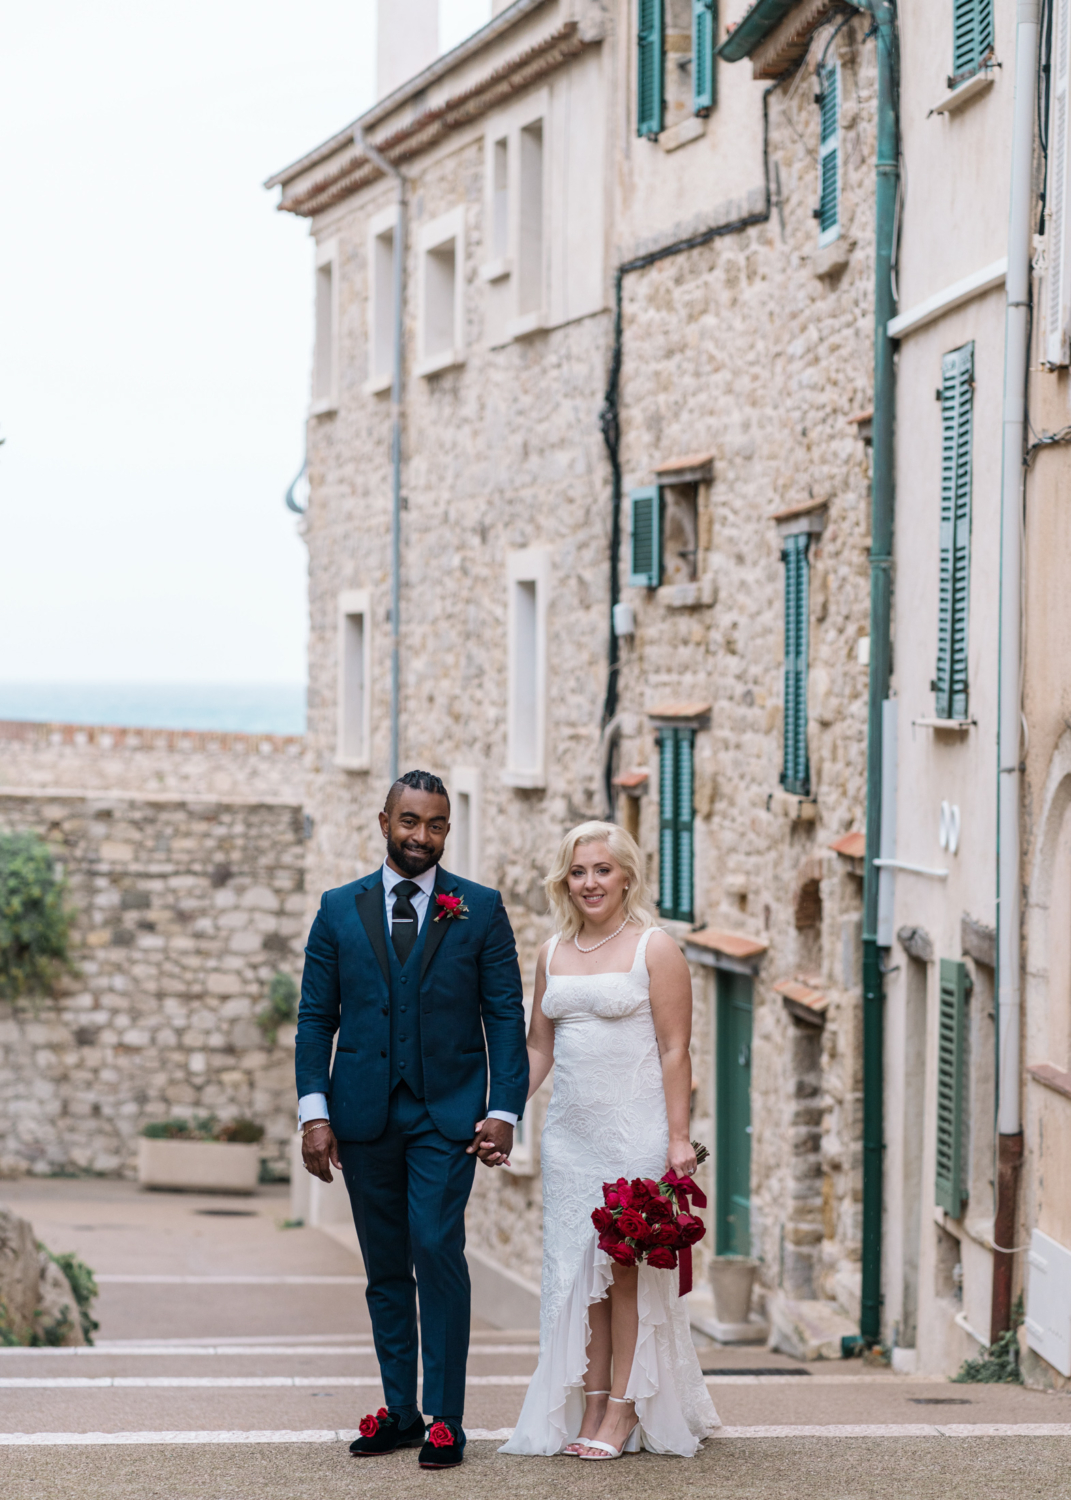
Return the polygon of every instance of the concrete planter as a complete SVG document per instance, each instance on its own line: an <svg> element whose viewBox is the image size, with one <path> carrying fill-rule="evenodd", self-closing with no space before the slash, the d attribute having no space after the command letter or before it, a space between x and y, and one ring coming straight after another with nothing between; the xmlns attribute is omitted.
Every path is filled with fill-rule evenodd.
<svg viewBox="0 0 1071 1500"><path fill-rule="evenodd" d="M139 1141L138 1182L144 1188L237 1194L252 1194L258 1185L260 1165L261 1145L245 1143L156 1139L141 1137Z"/></svg>
<svg viewBox="0 0 1071 1500"><path fill-rule="evenodd" d="M757 1260L735 1256L723 1256L712 1259L710 1273L714 1305L714 1318L708 1330L719 1343L753 1343L765 1341L768 1330L765 1321L751 1315L752 1290L759 1264Z"/></svg>

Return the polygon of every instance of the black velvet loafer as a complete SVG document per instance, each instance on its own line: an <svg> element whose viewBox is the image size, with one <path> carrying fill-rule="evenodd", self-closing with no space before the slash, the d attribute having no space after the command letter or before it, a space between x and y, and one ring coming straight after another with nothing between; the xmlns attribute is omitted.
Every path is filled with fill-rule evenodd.
<svg viewBox="0 0 1071 1500"><path fill-rule="evenodd" d="M354 1456L381 1456L399 1449L419 1446L425 1438L425 1424L419 1415L408 1427L400 1427L398 1422L384 1407L374 1416L366 1416L360 1424L361 1436L351 1443L349 1453Z"/></svg>
<svg viewBox="0 0 1071 1500"><path fill-rule="evenodd" d="M423 1469L445 1469L461 1464L466 1439L463 1429L441 1419L433 1422L428 1429L427 1436L419 1455L419 1467Z"/></svg>

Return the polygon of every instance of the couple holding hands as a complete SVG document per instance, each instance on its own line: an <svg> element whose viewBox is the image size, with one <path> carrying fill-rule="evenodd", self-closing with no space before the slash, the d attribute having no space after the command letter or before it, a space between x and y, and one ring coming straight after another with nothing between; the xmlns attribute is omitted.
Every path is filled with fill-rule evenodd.
<svg viewBox="0 0 1071 1500"><path fill-rule="evenodd" d="M471 1305L463 1220L478 1158L491 1168L508 1160L517 1118L554 1066L554 1087L541 1140L544 1229L539 1361L513 1435L500 1452L607 1461L638 1450L690 1456L719 1423L704 1383L674 1271L618 1263L601 1248L591 1218L607 1181L692 1173L697 1161L689 1138L691 995L690 972L675 942L653 923L636 842L616 824L589 821L566 834L545 883L557 931L538 954L532 1016L526 1042L521 979L512 931L499 892L448 874L440 865L451 823L448 791L437 775L413 770L391 785L380 820L387 858L372 875L324 894L306 949L296 1048L297 1087L305 1169L329 1182L332 1166L344 1175L366 1269L368 1306L387 1405L364 1422L350 1452L368 1457L419 1446L419 1467L436 1470L460 1464ZM419 1354L423 1362L422 1402L417 1399Z"/></svg>

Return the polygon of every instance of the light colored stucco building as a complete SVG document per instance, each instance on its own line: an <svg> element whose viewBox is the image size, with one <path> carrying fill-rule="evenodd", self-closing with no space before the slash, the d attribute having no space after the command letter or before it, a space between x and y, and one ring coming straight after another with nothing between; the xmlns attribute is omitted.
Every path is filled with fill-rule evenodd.
<svg viewBox="0 0 1071 1500"><path fill-rule="evenodd" d="M392 278L398 186L358 142L358 129L405 175L406 233L400 482L399 763L440 770L456 798L448 866L501 888L517 933L526 985L550 924L540 882L560 835L578 820L610 811L638 833L662 915L693 965L696 1002L694 1131L712 1146L710 1234L702 1251L758 1255L763 1291L858 1309L860 1157L859 951L867 661L868 415L871 383L874 56L864 17L835 0L797 6L733 67L714 55L747 6L581 0L516 0L471 39L385 96L358 121L273 178L283 209L308 217L315 246L317 337L308 436L311 625L308 808L313 821L308 887L312 895L373 868L382 855L375 822L391 767ZM481 1174L469 1213L470 1246L530 1284L539 1279L538 1099L510 1173ZM693 1315L710 1324L701 1289Z"/></svg>

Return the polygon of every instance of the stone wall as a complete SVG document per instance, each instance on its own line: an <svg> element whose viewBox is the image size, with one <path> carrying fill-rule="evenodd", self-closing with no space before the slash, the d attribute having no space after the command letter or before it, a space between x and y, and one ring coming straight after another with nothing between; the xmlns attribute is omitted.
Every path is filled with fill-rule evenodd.
<svg viewBox="0 0 1071 1500"><path fill-rule="evenodd" d="M305 736L252 735L0 720L0 789L29 788L65 788L245 798L278 797L300 802L302 794Z"/></svg>
<svg viewBox="0 0 1071 1500"><path fill-rule="evenodd" d="M47 840L66 875L73 912L73 972L62 978L54 995L0 1004L0 1172L133 1174L140 1127L171 1115L250 1116L267 1127L263 1154L270 1167L285 1174L287 1143L294 1126L292 1027L270 1046L256 1021L273 975L280 970L299 978L304 932L304 822L297 800L222 798L120 792L0 791L0 832L32 830Z"/></svg>

